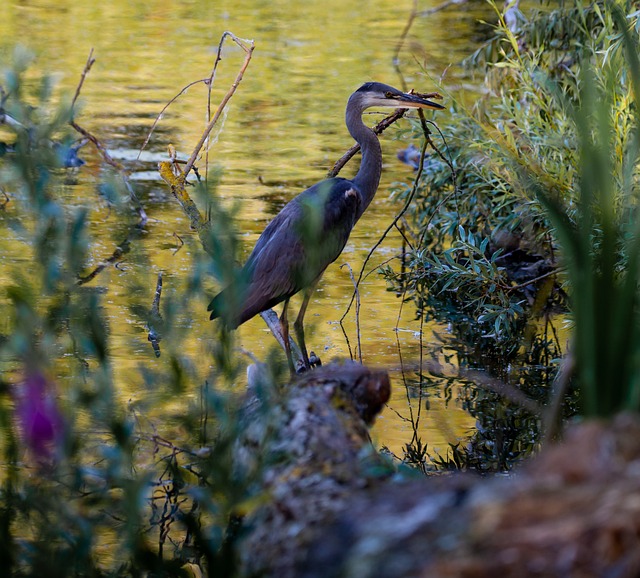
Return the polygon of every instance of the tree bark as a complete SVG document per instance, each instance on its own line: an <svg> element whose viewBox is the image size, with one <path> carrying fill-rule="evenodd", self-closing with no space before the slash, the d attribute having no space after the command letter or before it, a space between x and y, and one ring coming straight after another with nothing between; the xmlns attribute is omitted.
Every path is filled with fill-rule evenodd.
<svg viewBox="0 0 640 578"><path fill-rule="evenodd" d="M467 577L637 577L640 573L640 417L622 414L610 423L586 422L570 428L562 443L550 445L513 475L483 478L461 473L408 478L400 475L371 447L367 427L389 397L388 374L349 363L328 366L305 375L285 390L281 403L258 419L260 403L254 400L242 446L245 465L252 460L272 461L272 466L262 467L261 490L266 502L244 520L245 537L239 544L244 576L271 576L280 578Z"/></svg>

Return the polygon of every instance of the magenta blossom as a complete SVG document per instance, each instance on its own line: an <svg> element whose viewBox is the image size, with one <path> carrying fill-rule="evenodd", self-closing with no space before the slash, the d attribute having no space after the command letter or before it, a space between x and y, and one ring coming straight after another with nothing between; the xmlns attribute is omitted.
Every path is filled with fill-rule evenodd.
<svg viewBox="0 0 640 578"><path fill-rule="evenodd" d="M16 395L16 414L21 431L23 443L39 461L50 461L63 439L64 427L64 420L57 403L55 396L55 389L53 383L47 381L43 375L37 371L27 373L25 380L20 386Z"/></svg>

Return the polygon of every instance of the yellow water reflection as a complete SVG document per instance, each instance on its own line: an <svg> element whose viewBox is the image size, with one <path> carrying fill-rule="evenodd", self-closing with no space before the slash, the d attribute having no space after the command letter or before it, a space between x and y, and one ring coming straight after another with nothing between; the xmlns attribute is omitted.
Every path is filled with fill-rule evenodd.
<svg viewBox="0 0 640 578"><path fill-rule="evenodd" d="M97 60L82 89L80 122L101 137L117 157L138 149L159 110L186 84L209 75L218 42L225 29L256 42L256 52L240 88L232 100L211 155L212 163L223 169L219 195L243 203L237 226L243 234L246 255L269 219L290 198L323 176L352 142L344 126L343 113L348 95L365 80L398 83L391 58L412 4L388 0L263 1L255 0L212 2L205 0L186 2L151 1L73 2L68 0L4 1L0 23L0 56L17 42L25 43L38 54L36 70L58 73L61 90L74 91L91 47ZM198 244L189 231L188 223L158 177L144 183L144 202L150 219L144 239L136 243L123 267L104 273L91 284L108 289L104 307L110 320L117 379L123 400L135 400L149 393L140 388L139 366L154 359L141 322L128 313L125 305L134 285L140 302L151 304L157 270L165 271L165 292L179 292L193 263L191 248ZM400 207L388 197L393 182L412 179L412 171L395 160L395 151L405 145L384 137L385 168L378 196L357 226L343 255L328 269L308 311L309 345L326 361L349 354L337 321L342 316L353 288L345 262L357 273L364 259ZM417 366L420 327L408 303L399 321L400 300L386 290L384 281L374 273L361 288L361 342L365 364L399 369L398 340L406 364ZM476 15L445 10L415 24L409 39L412 49L400 55L410 85L426 91L434 88L432 81L414 65L414 53L436 79L467 51ZM125 230L95 193L95 182L103 173L100 158L86 151L87 164L78 175L78 184L67 189L70 204L91 206L92 233L97 241L91 250L95 264L109 255ZM205 120L206 87L198 84L170 108L148 146L152 153L162 154L170 142L186 155L200 136ZM440 399L431 399L430 411L422 410L421 430L429 446L443 448L468 432L473 420L452 402L446 408ZM407 398L398 369L393 371L393 411L386 410L375 428L376 439L398 453L411 436L410 426L397 415L409 416ZM202 364L193 369L193 384L206 377L210 368L208 353L212 332L203 303L194 304L192 319L183 320L189 331L182 352ZM238 343L261 359L274 345L259 317L247 323L238 331ZM229 44L213 90L214 103L226 91L242 60L242 53ZM368 267L397 255L400 236L390 235ZM5 252L3 263L17 263L22 257L19 250ZM346 325L353 346L356 341L352 310ZM446 112L435 117L446 133ZM187 242L179 252L175 232ZM135 170L154 171L154 161ZM344 176L352 175L355 165L344 170ZM0 272L0 285L11 281Z"/></svg>

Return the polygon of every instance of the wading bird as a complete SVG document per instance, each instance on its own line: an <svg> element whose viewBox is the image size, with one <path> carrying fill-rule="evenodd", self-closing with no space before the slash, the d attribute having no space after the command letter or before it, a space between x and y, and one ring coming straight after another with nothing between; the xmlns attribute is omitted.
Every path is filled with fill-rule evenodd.
<svg viewBox="0 0 640 578"><path fill-rule="evenodd" d="M239 276L239 281L219 293L208 306L212 319L220 317L229 328L233 329L258 314L284 301L280 322L290 371L295 372L290 348L287 315L289 299L298 292L304 291L303 301L294 326L306 369L311 369L305 343L303 321L310 298L323 272L341 253L355 224L370 204L377 190L381 176L382 154L380 143L375 133L362 122L362 113L370 107L443 109L441 105L381 83L370 82L364 84L350 96L346 109L346 127L361 147L362 156L360 168L353 179L331 178L315 184L291 200L269 224L259 238Z"/></svg>

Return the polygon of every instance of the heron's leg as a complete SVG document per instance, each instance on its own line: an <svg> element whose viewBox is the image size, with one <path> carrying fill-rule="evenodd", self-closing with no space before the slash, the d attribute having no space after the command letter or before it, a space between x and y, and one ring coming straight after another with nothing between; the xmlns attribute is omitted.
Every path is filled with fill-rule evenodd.
<svg viewBox="0 0 640 578"><path fill-rule="evenodd" d="M287 314L289 299L286 299L284 303L282 313L280 317L280 321L282 337L284 342L285 351L291 375L295 375L296 373L291 350L291 346L289 340L289 328Z"/></svg>
<svg viewBox="0 0 640 578"><path fill-rule="evenodd" d="M305 366L308 371L311 368L304 335L304 316L311 297L317 285L319 279L318 279L304 291L303 301L299 312L294 324L294 328Z"/></svg>

